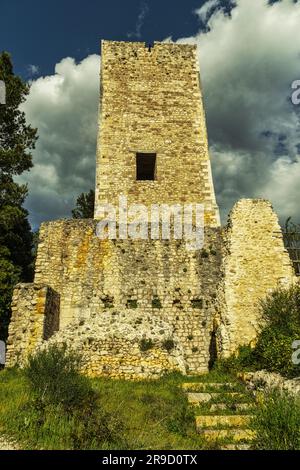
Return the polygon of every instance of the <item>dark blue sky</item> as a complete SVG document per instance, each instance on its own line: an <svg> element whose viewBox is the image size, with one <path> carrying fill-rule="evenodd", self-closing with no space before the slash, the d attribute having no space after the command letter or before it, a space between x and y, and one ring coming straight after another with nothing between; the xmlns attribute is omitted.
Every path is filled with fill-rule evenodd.
<svg viewBox="0 0 300 470"><path fill-rule="evenodd" d="M140 37L132 36L131 40L139 40L150 42L163 39L171 35L176 38L195 34L199 29L199 18L192 12L203 4L205 0L148 0L144 2L140 0L57 0L46 1L36 0L0 0L0 50L8 50L12 55L16 72L26 78L27 70L29 64L39 65L40 75L47 75L53 73L54 66L62 58L69 56L79 60L92 53L99 53L99 42L101 38L115 40L129 40L128 33L135 31L139 15L143 4L147 4L148 10L143 20Z"/></svg>

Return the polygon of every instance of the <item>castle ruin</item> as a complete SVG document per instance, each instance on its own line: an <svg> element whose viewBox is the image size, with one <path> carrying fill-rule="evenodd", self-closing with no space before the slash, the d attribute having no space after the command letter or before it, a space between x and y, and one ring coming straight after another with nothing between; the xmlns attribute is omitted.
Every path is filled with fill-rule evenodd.
<svg viewBox="0 0 300 470"><path fill-rule="evenodd" d="M239 346L255 342L260 326L259 302L275 287L292 283L295 275L285 247L277 217L268 201L245 199L238 201L229 215L228 224L222 228L215 196L209 156L206 126L196 46L155 42L152 48L143 43L102 41L101 83L94 219L53 221L41 224L34 283L17 285L14 291L7 349L7 365L24 364L29 354L49 344L65 344L82 355L82 371L88 375L132 379L155 378L168 371L178 370L185 374L206 373L215 356L226 357L235 352ZM96 234L98 213L103 204L117 205L120 194L126 196L128 204L141 203L149 208L154 204L175 204L196 203L204 205L204 246L197 250L188 250L182 239L100 239Z"/></svg>

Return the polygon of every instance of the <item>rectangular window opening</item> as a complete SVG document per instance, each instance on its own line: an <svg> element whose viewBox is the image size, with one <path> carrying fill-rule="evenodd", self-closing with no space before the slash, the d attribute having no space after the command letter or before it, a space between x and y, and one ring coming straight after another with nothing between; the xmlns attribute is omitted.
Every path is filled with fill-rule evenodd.
<svg viewBox="0 0 300 470"><path fill-rule="evenodd" d="M136 180L148 180L152 181L156 179L156 154L154 153L137 153L136 156Z"/></svg>

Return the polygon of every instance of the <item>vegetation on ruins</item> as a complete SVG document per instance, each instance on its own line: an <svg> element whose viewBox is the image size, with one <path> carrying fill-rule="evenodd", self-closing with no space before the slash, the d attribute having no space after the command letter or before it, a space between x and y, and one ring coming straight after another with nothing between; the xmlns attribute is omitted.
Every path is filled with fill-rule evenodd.
<svg viewBox="0 0 300 470"><path fill-rule="evenodd" d="M261 302L262 320L261 331L259 335L254 350L249 346L244 346L239 349L239 354L221 362L225 370L238 370L242 369L249 370L259 370L263 369L273 372L279 373L289 378L299 376L300 370L300 365L293 363L292 356L294 351L292 347L293 342L300 339L300 286L297 284L287 289L280 288L272 292L266 299Z"/></svg>
<svg viewBox="0 0 300 470"><path fill-rule="evenodd" d="M292 354L294 351L292 347L293 342L300 339L300 287L298 284L287 289L279 289L271 293L262 303L262 308L263 318L266 324L259 335L257 343L253 353L256 364L261 368L280 373L288 377L294 377L299 375L300 370L300 366L293 363L292 358Z"/></svg>
<svg viewBox="0 0 300 470"><path fill-rule="evenodd" d="M151 338L147 339L148 338L142 338L140 341L140 350L145 352L153 348L154 346L153 340Z"/></svg>

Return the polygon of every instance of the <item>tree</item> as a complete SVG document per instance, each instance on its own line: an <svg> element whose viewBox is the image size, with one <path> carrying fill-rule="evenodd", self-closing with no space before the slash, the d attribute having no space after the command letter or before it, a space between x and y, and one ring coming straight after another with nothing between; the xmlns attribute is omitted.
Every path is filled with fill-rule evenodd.
<svg viewBox="0 0 300 470"><path fill-rule="evenodd" d="M287 250L293 263L294 268L296 273L296 275L300 276L300 225L292 222L291 217L288 217L285 223L285 228L284 226L283 235L284 243Z"/></svg>
<svg viewBox="0 0 300 470"><path fill-rule="evenodd" d="M0 79L5 83L6 91L6 104L0 104L0 299L0 339L5 339L10 316L10 306L13 287L19 281L30 281L32 277L32 235L30 225L28 221L28 212L24 209L23 204L27 195L27 186L18 184L14 181L14 177L32 168L32 156L31 152L35 147L35 143L37 139L37 130L26 123L25 113L20 109L20 105L24 102L29 92L29 86L19 77L14 74L11 58L7 52L2 52L0 56Z"/></svg>
<svg viewBox="0 0 300 470"><path fill-rule="evenodd" d="M89 192L85 193L81 193L77 199L76 204L76 206L74 210L72 210L72 214L73 218L78 219L93 218L94 216L94 206L95 194L94 190L91 189Z"/></svg>

